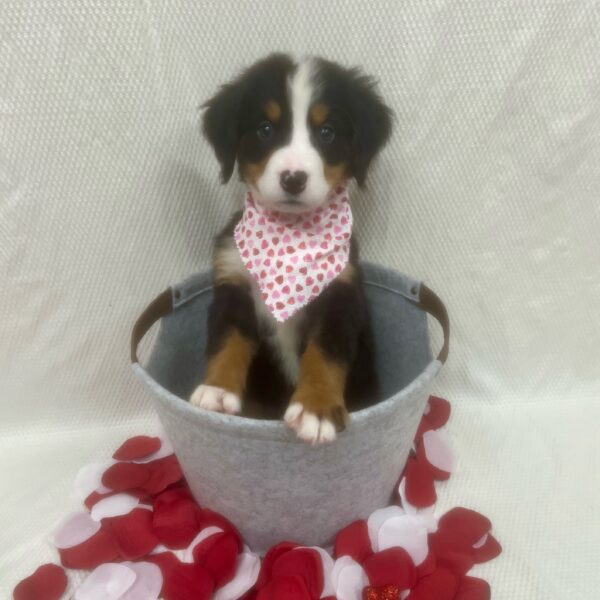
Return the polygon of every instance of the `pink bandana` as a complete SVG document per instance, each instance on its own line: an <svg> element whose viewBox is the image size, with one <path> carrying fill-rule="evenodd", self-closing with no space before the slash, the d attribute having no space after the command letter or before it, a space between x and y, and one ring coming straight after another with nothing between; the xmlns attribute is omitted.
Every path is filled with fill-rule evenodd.
<svg viewBox="0 0 600 600"><path fill-rule="evenodd" d="M264 209L255 202L250 191L246 196L243 216L235 229L234 236L239 253L246 267L257 282L266 306L277 321L283 322L319 295L325 288L346 266L349 258L352 223L352 215L345 186L340 186L331 195L327 204L312 211L300 214L290 214Z"/></svg>

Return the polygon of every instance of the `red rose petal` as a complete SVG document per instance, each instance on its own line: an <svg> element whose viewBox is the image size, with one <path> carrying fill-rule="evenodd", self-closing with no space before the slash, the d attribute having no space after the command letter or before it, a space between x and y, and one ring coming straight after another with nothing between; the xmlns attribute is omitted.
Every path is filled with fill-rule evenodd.
<svg viewBox="0 0 600 600"><path fill-rule="evenodd" d="M426 576L431 575L435 571L437 567L437 563L436 558L434 553L430 551L425 560L421 564L416 567L417 580L419 580Z"/></svg>
<svg viewBox="0 0 600 600"><path fill-rule="evenodd" d="M157 437L141 436L135 436L125 441L117 450L113 455L113 459L121 461L130 461L146 457L159 450L162 444L161 440Z"/></svg>
<svg viewBox="0 0 600 600"><path fill-rule="evenodd" d="M335 559L348 554L353 559L361 565L367 557L373 554L369 537L367 522L366 520L360 520L352 523L340 531L337 535L335 540L334 553Z"/></svg>
<svg viewBox="0 0 600 600"><path fill-rule="evenodd" d="M152 512L145 509L137 508L125 515L114 517L106 520L107 527L109 527L112 534L113 538L119 549L120 555L127 560L133 560L145 556L155 548L158 544L158 539L152 529Z"/></svg>
<svg viewBox="0 0 600 600"><path fill-rule="evenodd" d="M319 596L311 596L306 583L300 575L290 576L277 578L269 582L264 588L260 589L257 595L257 600L316 600Z"/></svg>
<svg viewBox="0 0 600 600"><path fill-rule="evenodd" d="M59 550L60 559L63 566L71 569L93 569L102 563L111 562L119 557L119 551L117 546L111 535L106 530L102 529L83 543L73 547Z"/></svg>
<svg viewBox="0 0 600 600"><path fill-rule="evenodd" d="M59 600L66 588L68 583L67 577L64 571L60 566L49 563L38 567L35 572L18 583L13 592L13 600Z"/></svg>
<svg viewBox="0 0 600 600"><path fill-rule="evenodd" d="M463 577L460 583L456 594L453 600L490 600L491 596L491 592L489 584L484 580L472 577Z"/></svg>
<svg viewBox="0 0 600 600"><path fill-rule="evenodd" d="M457 578L449 569L439 568L432 574L420 580L410 594L407 600L454 600L458 584Z"/></svg>
<svg viewBox="0 0 600 600"><path fill-rule="evenodd" d="M363 566L369 580L370 585L374 587L380 587L388 585L397 585L401 590L408 589L412 589L416 581L416 571L412 560L408 554L404 549L397 547L392 547L372 555L365 560Z"/></svg>
<svg viewBox="0 0 600 600"><path fill-rule="evenodd" d="M499 542L490 534L488 534L486 542L479 548L473 548L473 554L474 560L476 564L487 562L497 557L502 552L502 548Z"/></svg>
<svg viewBox="0 0 600 600"><path fill-rule="evenodd" d="M463 541L471 547L480 540L486 534L491 530L491 523L488 518L475 511L461 507L457 507L452 509L440 518L438 525L438 531L441 536L449 536L453 539Z"/></svg>
<svg viewBox="0 0 600 600"><path fill-rule="evenodd" d="M154 506L153 521L153 529L160 542L170 548L181 549L186 548L200 530L197 517L198 507L194 501L183 497L183 492L168 492L171 498L180 497L181 499L169 502L167 498L158 499Z"/></svg>
<svg viewBox="0 0 600 600"><path fill-rule="evenodd" d="M430 396L428 401L429 405L429 410L425 416L431 425L431 429L438 429L444 426L448 422L451 411L451 407L449 402L442 398L434 396Z"/></svg>
<svg viewBox="0 0 600 600"><path fill-rule="evenodd" d="M448 537L440 536L439 531L429 537L429 545L430 549L435 555L438 566L447 568L460 575L464 575L474 566L473 550L462 540L456 540Z"/></svg>
<svg viewBox="0 0 600 600"><path fill-rule="evenodd" d="M102 484L114 491L125 491L131 489L142 487L150 477L151 473L149 469L142 465L134 463L121 462L113 465L106 470L102 477Z"/></svg>
<svg viewBox="0 0 600 600"><path fill-rule="evenodd" d="M319 598L323 590L324 581L323 564L320 555L316 550L307 548L299 548L283 554L273 563L272 572L273 581L274 579L298 576L302 578L305 582L311 598Z"/></svg>
<svg viewBox="0 0 600 600"><path fill-rule="evenodd" d="M150 470L151 474L149 478L141 488L150 495L154 495L158 494L164 490L169 486L180 481L183 477L182 471L176 456L173 454L161 459L147 463L144 463L144 467Z"/></svg>
<svg viewBox="0 0 600 600"><path fill-rule="evenodd" d="M181 563L173 552L162 552L157 554L153 554L146 557L145 561L151 562L160 568L163 578L163 584L161 594L162 597L164 595L165 583L171 576L175 570Z"/></svg>
<svg viewBox="0 0 600 600"><path fill-rule="evenodd" d="M211 535L209 538L194 548L193 555L195 564L200 564L205 568L213 575L215 583L215 588L219 588L229 582L235 574L236 570L236 562L238 554L238 541L234 533L229 532Z"/></svg>
<svg viewBox="0 0 600 600"><path fill-rule="evenodd" d="M165 600L210 600L214 589L214 583L211 574L201 566L193 564L184 564L180 563L172 569L168 578L163 585L163 593Z"/></svg>
<svg viewBox="0 0 600 600"><path fill-rule="evenodd" d="M166 490L156 497L153 504L155 510L163 506L182 500L190 501L196 503L189 489L185 487L177 487L177 488Z"/></svg>
<svg viewBox="0 0 600 600"><path fill-rule="evenodd" d="M220 527L225 532L230 532L234 534L238 541L238 551L242 551L243 547L243 541L236 527L227 519L219 513L205 508L197 511L197 519L200 530L210 526Z"/></svg>
<svg viewBox="0 0 600 600"><path fill-rule="evenodd" d="M432 472L428 467L428 463L422 461L411 457L407 462L404 474L406 478L406 486L405 490L407 500L414 506L420 508L431 506L436 502L437 498Z"/></svg>
<svg viewBox="0 0 600 600"><path fill-rule="evenodd" d="M256 584L256 588L259 589L265 586L272 579L272 568L274 563L280 556L298 547L298 545L292 542L284 541L270 548L265 555L261 564L261 568L259 574Z"/></svg>

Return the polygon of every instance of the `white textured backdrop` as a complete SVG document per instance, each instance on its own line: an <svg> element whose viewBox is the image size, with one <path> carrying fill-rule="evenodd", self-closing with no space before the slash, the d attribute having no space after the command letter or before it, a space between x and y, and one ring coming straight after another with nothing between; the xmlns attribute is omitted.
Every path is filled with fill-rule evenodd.
<svg viewBox="0 0 600 600"><path fill-rule="evenodd" d="M238 184L220 187L212 152L198 134L196 106L242 67L271 50L321 54L347 64L359 64L381 80L381 91L397 115L395 136L371 174L369 189L353 198L364 255L424 279L447 301L453 325L452 356L435 390L454 402L452 430L462 469L442 493L444 503L469 505L491 516L505 555L478 571L492 582L495 599L590 599L600 595L596 558L600 540L600 451L596 431L600 418L600 3L593 0L393 0L232 2L193 0L3 0L0 4L0 430L0 596L8 596L14 582L53 555L43 539L58 517L78 504L68 491L77 467L105 455L125 434L155 427L145 394L128 370L129 327L144 304L167 285L207 264L212 238L237 203Z"/></svg>

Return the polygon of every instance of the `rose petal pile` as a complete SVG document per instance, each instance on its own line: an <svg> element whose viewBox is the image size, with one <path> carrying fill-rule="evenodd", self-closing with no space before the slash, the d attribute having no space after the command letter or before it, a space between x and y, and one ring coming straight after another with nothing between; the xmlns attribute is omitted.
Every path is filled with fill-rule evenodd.
<svg viewBox="0 0 600 600"><path fill-rule="evenodd" d="M491 560L502 551L492 533L490 520L470 509L454 508L437 520L435 514L436 482L447 480L455 464L444 428L451 412L448 401L431 396L415 437L414 447L398 483L399 504L375 510L367 519L354 521L336 534L332 555L319 547L304 547L288 540L271 547L262 560L245 545L236 527L220 514L198 505L190 492L172 448L166 437L137 436L126 441L114 454L111 461L81 468L74 485L87 510L68 515L57 527L52 538L64 568L92 571L74 593L74 600L157 600L320 600L490 600L490 588L485 581L466 575L475 564ZM14 600L59 600L69 584L63 568L47 563L17 585L13 594Z"/></svg>

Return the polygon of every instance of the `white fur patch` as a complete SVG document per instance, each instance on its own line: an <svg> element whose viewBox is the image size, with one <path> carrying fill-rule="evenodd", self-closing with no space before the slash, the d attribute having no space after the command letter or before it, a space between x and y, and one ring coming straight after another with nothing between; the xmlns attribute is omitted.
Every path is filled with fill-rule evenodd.
<svg viewBox="0 0 600 600"><path fill-rule="evenodd" d="M317 149L311 144L308 115L314 93L314 85L312 79L314 67L313 61L309 59L301 63L288 81L288 87L292 116L292 134L289 144L275 151L269 160L263 173L253 188L258 200L263 206L276 210L291 212L302 212L313 209L325 202L330 188L325 178L323 161ZM280 204L286 199L286 195L280 184L281 173L285 171L305 171L308 177L305 189L295 197L300 203L292 206Z"/></svg>
<svg viewBox="0 0 600 600"><path fill-rule="evenodd" d="M284 420L291 429L295 430L299 438L314 445L333 442L336 437L336 430L334 425L330 420L318 417L314 414L305 410L301 403L291 403L284 416Z"/></svg>
<svg viewBox="0 0 600 600"><path fill-rule="evenodd" d="M220 388L203 384L197 387L190 398L190 403L204 409L217 412L223 412L229 414L236 414L240 412L241 408L241 400L237 395Z"/></svg>
<svg viewBox="0 0 600 600"><path fill-rule="evenodd" d="M241 258L232 238L230 244L219 249L219 274L234 277L243 277L247 278L251 287L256 314L261 329L279 361L283 373L291 384L295 384L298 378L299 362L300 331L304 316L302 312L297 313L283 323L277 322L267 308L261 296L257 283L250 275L243 264Z"/></svg>

